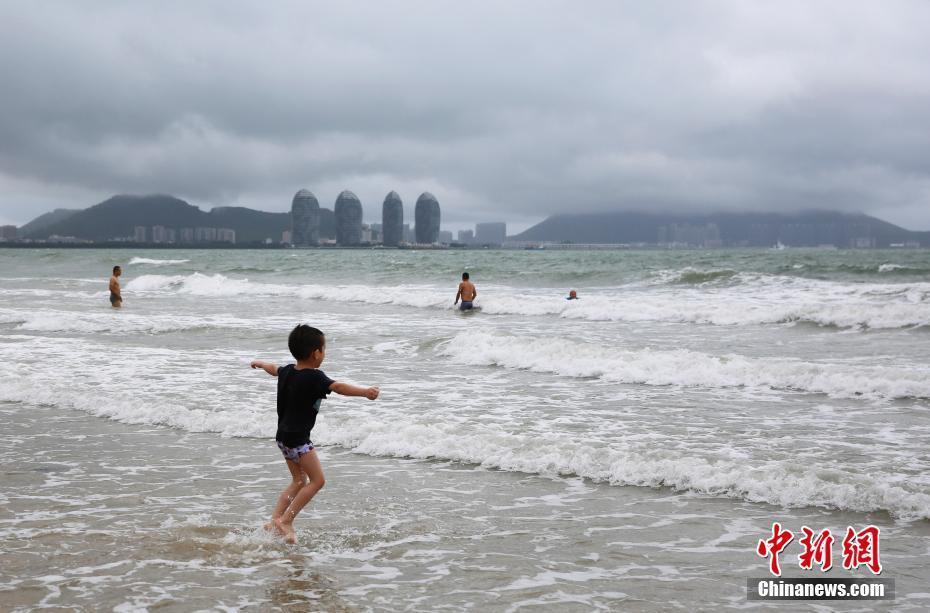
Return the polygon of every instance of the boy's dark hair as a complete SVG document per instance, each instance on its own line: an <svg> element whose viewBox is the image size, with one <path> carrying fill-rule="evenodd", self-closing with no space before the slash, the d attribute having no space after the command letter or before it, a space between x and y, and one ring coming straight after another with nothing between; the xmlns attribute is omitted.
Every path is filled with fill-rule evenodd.
<svg viewBox="0 0 930 613"><path fill-rule="evenodd" d="M121 269L122 268L118 265L116 265L115 267L114 265L112 272L114 273Z"/></svg>
<svg viewBox="0 0 930 613"><path fill-rule="evenodd" d="M469 280L469 273L467 272L463 272L462 277L463 280Z"/></svg>
<svg viewBox="0 0 930 613"><path fill-rule="evenodd" d="M304 360L310 357L314 351L321 349L325 346L325 337L322 331L314 327L304 324L300 324L295 327L288 336L288 346L291 353L296 360Z"/></svg>

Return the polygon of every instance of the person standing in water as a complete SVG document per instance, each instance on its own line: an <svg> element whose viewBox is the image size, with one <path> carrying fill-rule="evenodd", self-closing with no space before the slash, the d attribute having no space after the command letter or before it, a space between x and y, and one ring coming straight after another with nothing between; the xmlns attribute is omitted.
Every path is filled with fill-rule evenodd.
<svg viewBox="0 0 930 613"><path fill-rule="evenodd" d="M463 311L473 309L473 300L477 295L477 291L474 285L470 280L469 273L465 271L462 275L462 280L459 285L454 304L459 304L459 300L461 299L461 304L458 308Z"/></svg>
<svg viewBox="0 0 930 613"><path fill-rule="evenodd" d="M117 265L113 267L112 274L109 281L110 303L113 308L120 308L122 304L121 290L118 278L121 276L121 267Z"/></svg>
<svg viewBox="0 0 930 613"><path fill-rule="evenodd" d="M249 366L254 369L260 369L277 378L277 404L278 420L276 442L284 457L292 481L279 496L270 521L265 525L265 529L281 534L288 543L296 544L296 534L293 525L295 518L325 484L323 471L310 436L323 400L332 392L346 396L364 397L374 401L380 396L378 387L362 387L332 380L319 368L326 356L326 338L321 330L304 324L295 326L288 338L288 347L296 362L280 367L273 363L254 359Z"/></svg>

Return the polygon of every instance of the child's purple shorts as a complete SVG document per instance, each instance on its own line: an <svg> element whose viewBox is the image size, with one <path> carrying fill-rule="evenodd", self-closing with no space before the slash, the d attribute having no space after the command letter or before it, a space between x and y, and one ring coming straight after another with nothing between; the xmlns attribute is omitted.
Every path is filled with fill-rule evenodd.
<svg viewBox="0 0 930 613"><path fill-rule="evenodd" d="M300 457L314 449L312 442L309 442L294 448L285 446L281 441L276 441L278 447L286 459L295 462L299 463Z"/></svg>

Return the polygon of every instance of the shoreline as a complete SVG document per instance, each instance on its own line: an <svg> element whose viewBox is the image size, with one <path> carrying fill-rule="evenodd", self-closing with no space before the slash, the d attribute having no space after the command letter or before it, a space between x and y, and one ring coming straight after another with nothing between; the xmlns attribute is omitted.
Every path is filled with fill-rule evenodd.
<svg viewBox="0 0 930 613"><path fill-rule="evenodd" d="M336 610L401 610L412 606L512 606L549 594L537 603L578 611L601 607L657 611L669 608L668 589L674 586L681 609L745 599L745 577L764 575L764 563L752 550L773 517L794 527L874 523L882 528L883 556L897 582L898 599L873 610L920 608L930 604L930 596L920 593L930 575L923 561L930 539L930 522L896 524L881 516L810 508L796 509L631 486L610 486L575 477L551 477L488 469L448 461L371 457L333 446L319 448L328 484L297 522L299 545L290 548L262 531L262 524L285 477L283 462L268 440L189 432L162 426L129 425L69 409L0 402L6 424L1 467L5 474L0 521L0 596L9 606L160 607L176 610L223 605L248 609L299 605ZM783 557L787 576L807 576ZM51 425L50 433L35 433L36 424Z"/></svg>
<svg viewBox="0 0 930 613"><path fill-rule="evenodd" d="M0 249L77 249L126 250L130 249L153 250L179 250L194 251L201 250L318 251L388 251L467 252L471 251L542 252L602 251L696 253L759 252L800 253L813 252L845 252L866 253L883 252L900 253L923 252L930 250L930 246L912 247L881 247L867 248L824 246L804 246L779 249L761 246L726 246L710 248L698 247L673 247L606 243L588 244L560 243L536 247L526 246L479 246L475 245L413 246L390 247L377 244L353 246L338 245L300 246L255 243L210 245L206 244L174 245L151 243L32 243L5 242L0 241Z"/></svg>

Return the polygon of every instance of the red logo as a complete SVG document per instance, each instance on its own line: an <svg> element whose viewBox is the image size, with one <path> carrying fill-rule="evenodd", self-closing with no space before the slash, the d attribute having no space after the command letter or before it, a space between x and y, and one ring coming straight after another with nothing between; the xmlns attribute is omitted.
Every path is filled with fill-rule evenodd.
<svg viewBox="0 0 930 613"><path fill-rule="evenodd" d="M778 522L774 522L772 528L772 537L767 540L760 540L757 547L757 552L760 557L770 557L770 572L776 576L780 576L781 572L779 564L778 556L781 552L795 536L790 530L782 530L781 526Z"/></svg>
<svg viewBox="0 0 930 613"><path fill-rule="evenodd" d="M882 570L879 555L879 546L880 528L870 525L858 532L849 526L842 542L843 550L843 569L854 570L861 566L865 566L874 574L880 574ZM802 550L798 557L800 569L812 570L816 564L823 573L829 571L833 565L833 546L835 539L830 530L826 529L817 532L804 525L801 529L803 534L799 540ZM769 558L770 572L775 576L781 576L779 556L795 537L794 533L782 527L778 522L773 522L771 538L759 540L756 551L760 557Z"/></svg>
<svg viewBox="0 0 930 613"><path fill-rule="evenodd" d="M875 526L869 526L857 533L852 527L848 527L843 543L843 568L851 570L857 568L861 565L865 565L874 574L881 574L882 568L879 558L879 541L880 529Z"/></svg>
<svg viewBox="0 0 930 613"><path fill-rule="evenodd" d="M834 539L829 529L823 529L815 538L813 530L803 525L802 530L804 536L799 541L804 550L799 556L799 564L802 569L811 570L815 562L820 566L822 572L828 571L832 566L832 547Z"/></svg>

